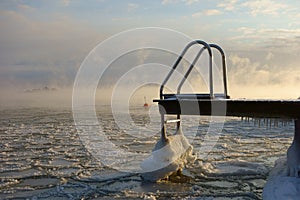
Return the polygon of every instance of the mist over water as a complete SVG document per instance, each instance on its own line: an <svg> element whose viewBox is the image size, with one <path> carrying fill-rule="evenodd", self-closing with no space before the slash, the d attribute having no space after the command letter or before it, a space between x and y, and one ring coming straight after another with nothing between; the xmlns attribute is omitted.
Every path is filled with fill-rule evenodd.
<svg viewBox="0 0 300 200"><path fill-rule="evenodd" d="M4 108L7 107L11 108L16 107L54 107L52 108L60 107L65 107L71 109L72 105L72 92L73 88L64 88L63 89L57 88L53 91L40 91L26 92L25 89L17 89L13 88L9 89L0 89L1 94L0 101L0 108ZM274 86L270 85L266 86L263 85L259 86L231 85L229 85L229 95L233 98L263 99L296 99L300 96L299 87L296 85L284 86ZM132 97L130 98L130 102L126 102L133 105L140 105L144 103L144 97L146 97L147 103L152 104L153 99L159 98L159 85L155 85L147 86L147 85L136 89L136 91L132 91ZM113 87L101 87L97 89L95 96L95 104L98 105L110 104L111 102L113 91ZM125 85L122 90L126 96L127 90ZM122 103L122 97L118 100ZM123 94L118 94L121 96Z"/></svg>
<svg viewBox="0 0 300 200"><path fill-rule="evenodd" d="M7 108L30 107L42 107L46 108L65 107L71 109L72 101L72 90L71 88L67 89L59 89L55 88L55 90L43 90L39 88L35 91L27 91L24 89L2 89L0 90L3 95L1 96L0 101L0 107L4 108L9 107Z"/></svg>
<svg viewBox="0 0 300 200"><path fill-rule="evenodd" d="M98 84L95 94L96 105L109 104L116 92L114 87L119 86L118 95L122 102L122 96L128 96L128 92L132 96L130 101L139 104L144 101L145 95L149 104L153 99L159 97L159 88L168 71L162 66L154 67L150 65L143 68L144 70L129 78L125 84L121 85L117 85L118 81L125 75L127 71L138 66L143 66L143 63L152 63L150 62L162 63L167 67L171 67L175 61L176 56L168 53L163 56L158 56L159 52L143 51L127 56L127 64L124 63L122 59L114 63L106 70ZM228 60L228 78L228 92L231 98L270 99L296 99L300 96L299 83L300 78L297 69L290 69L284 72L279 70L261 71L258 66L254 70L251 62L245 58L236 56ZM23 107L30 106L53 107L72 107L72 99L73 85L69 83L67 85L53 84L40 81L36 83L22 79L12 82L4 77L5 84L0 84L0 90L1 94L0 101L0 107ZM187 80L182 90L182 93L208 93L209 86L205 83L204 75L198 73L208 73L201 71L196 71L205 67L200 65L190 74L192 74ZM166 88L167 92L176 93L177 85L181 79L178 75L177 78L171 79ZM215 92L223 92L221 80L214 82ZM160 78L154 83L139 85L143 80L150 80L154 77L158 77L158 73ZM179 73L184 74L189 64L184 62L179 68ZM66 77L64 82L74 82L75 78ZM213 68L219 68L218 58ZM136 87L134 91L129 91L128 88ZM136 55L144 57L142 60L136 56ZM49 77L55 80L57 77ZM43 89L47 86L48 90Z"/></svg>

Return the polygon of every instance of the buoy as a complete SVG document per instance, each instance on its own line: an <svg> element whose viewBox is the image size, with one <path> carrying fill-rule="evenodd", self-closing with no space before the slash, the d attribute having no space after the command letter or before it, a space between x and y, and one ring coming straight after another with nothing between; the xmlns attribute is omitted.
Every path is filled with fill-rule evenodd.
<svg viewBox="0 0 300 200"><path fill-rule="evenodd" d="M146 101L146 97L144 95L144 100L145 102L143 106L144 108L148 108L149 106L147 102Z"/></svg>

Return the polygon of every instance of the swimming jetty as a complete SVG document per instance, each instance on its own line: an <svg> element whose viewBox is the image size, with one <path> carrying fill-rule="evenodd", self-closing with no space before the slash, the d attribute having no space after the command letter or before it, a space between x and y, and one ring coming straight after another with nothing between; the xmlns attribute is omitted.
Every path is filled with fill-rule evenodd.
<svg viewBox="0 0 300 200"><path fill-rule="evenodd" d="M233 99L228 95L227 86L226 61L225 54L221 47L215 44L209 44L200 40L196 40L191 42L185 47L161 85L160 90L160 98L153 101L158 103L161 116L161 141L167 142L169 136L167 135L166 126L167 123L176 123L177 129L176 134L181 128L181 115L197 115L220 116L235 116L242 117L265 118L273 118L281 120L294 120L295 124L295 129L294 140L287 153L287 162L290 176L299 176L300 166L300 151L296 151L300 149L300 99L290 100L284 100L280 99L276 100L272 99L247 99L243 98ZM208 79L209 85L209 93L197 94L185 93L181 93L181 89L201 55L206 50L209 57L208 68L209 75ZM199 45L199 50L194 59L185 73L182 79L178 84L177 93L165 93L165 87L169 80L176 70L180 62L183 60L186 53L194 45ZM222 93L214 93L213 72L213 53L212 49L216 49L218 51L213 51L220 53L222 61L222 73L224 92ZM176 119L166 120L165 115L172 115L176 116Z"/></svg>

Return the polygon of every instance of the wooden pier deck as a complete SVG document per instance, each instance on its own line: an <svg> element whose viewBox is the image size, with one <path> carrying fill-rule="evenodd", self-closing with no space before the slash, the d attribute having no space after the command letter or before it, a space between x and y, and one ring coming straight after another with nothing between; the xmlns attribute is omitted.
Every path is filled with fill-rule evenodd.
<svg viewBox="0 0 300 200"><path fill-rule="evenodd" d="M199 98L199 95L186 95L182 94L180 95L168 95L168 97L164 99L155 99L154 102L157 102L163 109L164 114L195 115L203 115L226 116L255 117L260 118L270 118L293 119L300 119L300 99L294 100L281 100L257 99L250 100L252 99L211 99Z"/></svg>

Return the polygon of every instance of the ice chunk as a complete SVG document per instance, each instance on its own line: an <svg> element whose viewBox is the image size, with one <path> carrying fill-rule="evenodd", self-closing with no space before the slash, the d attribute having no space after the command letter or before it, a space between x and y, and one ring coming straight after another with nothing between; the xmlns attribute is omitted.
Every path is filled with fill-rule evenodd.
<svg viewBox="0 0 300 200"><path fill-rule="evenodd" d="M280 158L276 161L275 166L270 173L268 180L263 190L263 199L266 200L280 200L284 199L295 200L299 200L300 194L300 178L292 177L288 176L289 172L288 173L287 161L286 157L284 158Z"/></svg>
<svg viewBox="0 0 300 200"><path fill-rule="evenodd" d="M287 164L289 171L289 176L291 176L299 178L300 166L300 120L295 120L295 132L294 139L292 143L287 152Z"/></svg>
<svg viewBox="0 0 300 200"><path fill-rule="evenodd" d="M182 133L178 133L178 134L168 137L168 141L166 142L161 139L157 143L154 148L151 155L141 163L141 167L143 172L141 177L145 180L154 182L166 178L175 172L182 169L186 164L195 162L195 157L196 156L192 155L193 149L192 144L191 146L186 138Z"/></svg>

